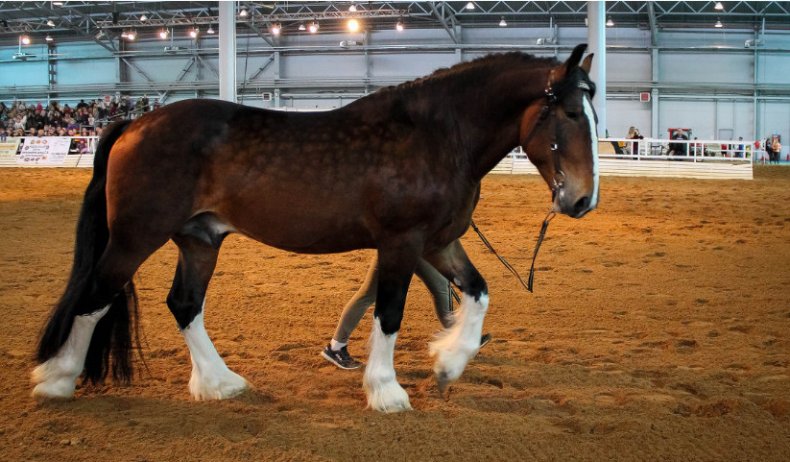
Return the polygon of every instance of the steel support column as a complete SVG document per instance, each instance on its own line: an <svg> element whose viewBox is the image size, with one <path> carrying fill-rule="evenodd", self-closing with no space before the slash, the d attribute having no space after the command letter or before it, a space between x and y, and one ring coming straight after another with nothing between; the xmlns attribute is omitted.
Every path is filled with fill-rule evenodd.
<svg viewBox="0 0 790 462"><path fill-rule="evenodd" d="M608 136L606 109L606 28L605 24L606 18L606 3L603 1L597 2L589 1L587 5L588 29L588 36L589 52L595 53L595 57L593 60L590 77L596 84L596 94L593 100L593 104L597 113L598 119L598 132L599 136Z"/></svg>
<svg viewBox="0 0 790 462"><path fill-rule="evenodd" d="M219 85L220 99L227 101L236 102L236 32L235 9L236 2L229 2L219 2L218 10L219 12Z"/></svg>
<svg viewBox="0 0 790 462"><path fill-rule="evenodd" d="M654 88L659 83L660 77L660 63L659 50L656 46L651 49L651 77L653 88L651 91L651 131L649 136L655 138L660 138L659 127L660 103L660 96L658 88Z"/></svg>

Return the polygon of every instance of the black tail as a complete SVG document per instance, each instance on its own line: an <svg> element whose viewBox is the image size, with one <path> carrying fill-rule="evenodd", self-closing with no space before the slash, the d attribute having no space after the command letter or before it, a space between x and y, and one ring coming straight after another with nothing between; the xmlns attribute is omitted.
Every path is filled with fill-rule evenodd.
<svg viewBox="0 0 790 462"><path fill-rule="evenodd" d="M72 268L65 292L54 308L39 340L37 355L38 362L44 362L56 355L68 338L75 316L97 310L103 307L89 305L97 303L95 296L95 268L107 245L109 238L106 203L106 178L109 152L130 121L121 121L108 126L96 148L93 176L87 188L77 225L74 259ZM113 378L126 383L131 379L131 343L132 323L137 313L137 306L133 283L129 281L124 288L125 293L115 296L107 313L98 323L91 341L85 365L85 378L95 383L102 381L108 373L111 353L113 360Z"/></svg>

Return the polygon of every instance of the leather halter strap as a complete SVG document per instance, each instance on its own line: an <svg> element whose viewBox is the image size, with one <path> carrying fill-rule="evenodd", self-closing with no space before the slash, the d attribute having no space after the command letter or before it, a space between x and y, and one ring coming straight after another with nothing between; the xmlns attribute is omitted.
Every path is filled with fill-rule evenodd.
<svg viewBox="0 0 790 462"><path fill-rule="evenodd" d="M537 123L533 126L530 132L521 144L526 145L535 133L540 125L547 121L551 124L550 129L550 148L553 160L555 172L551 187L553 192L559 190L564 184L565 175L561 167L558 145L557 141L555 109L558 102L558 98L553 89L554 79L554 69L551 69L548 76L546 85L544 89L545 103L541 110Z"/></svg>

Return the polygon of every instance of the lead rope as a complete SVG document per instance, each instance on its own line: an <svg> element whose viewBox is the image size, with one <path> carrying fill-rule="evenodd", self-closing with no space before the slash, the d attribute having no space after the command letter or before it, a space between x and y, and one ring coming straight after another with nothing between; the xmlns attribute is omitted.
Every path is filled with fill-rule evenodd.
<svg viewBox="0 0 790 462"><path fill-rule="evenodd" d="M545 236L549 223L556 215L555 211L550 211L547 215L542 224L541 228L534 252L527 284L517 271L508 261L497 252L472 220L471 226L478 235L483 243L517 279L526 290L533 294L534 273L535 262L540 248ZM460 301L454 291L451 291L456 301Z"/></svg>
<svg viewBox="0 0 790 462"><path fill-rule="evenodd" d="M534 272L535 263L537 255L545 236L548 226L550 222L556 215L555 211L550 211L547 215L542 224L538 239L536 244L530 269L528 280L528 285L527 289L532 293L533 292Z"/></svg>
<svg viewBox="0 0 790 462"><path fill-rule="evenodd" d="M542 224L538 239L535 248L528 278L528 283L525 283L519 274L506 259L497 252L472 220L470 225L478 235L483 243L517 279L526 290L533 294L534 272L534 267L538 252L543 241L550 221L557 215L554 211L550 211L547 215ZM535 132L538 125L545 121L548 117L552 107L557 103L557 97L553 89L554 70L552 69L549 73L544 94L547 99L547 103L542 109L537 122L533 127L522 143L524 145L531 139ZM563 170L562 172L558 152L558 146L556 140L556 132L552 132L553 135L551 140L550 147L555 168L555 175L552 181L552 191L556 191L563 186L565 176ZM448 280L449 291L455 301L460 303L460 298L452 288L452 284Z"/></svg>

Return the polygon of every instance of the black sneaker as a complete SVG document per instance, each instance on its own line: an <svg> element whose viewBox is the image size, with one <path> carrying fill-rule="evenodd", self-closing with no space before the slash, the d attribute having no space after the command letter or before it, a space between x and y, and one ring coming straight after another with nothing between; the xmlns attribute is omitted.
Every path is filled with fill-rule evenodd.
<svg viewBox="0 0 790 462"><path fill-rule="evenodd" d="M338 351L332 350L328 344L321 354L324 358L338 367L345 370L351 370L361 368L362 363L354 359L348 352L345 346Z"/></svg>
<svg viewBox="0 0 790 462"><path fill-rule="evenodd" d="M480 341L480 347L481 349L491 341L492 337L490 333L485 333L487 334L482 335Z"/></svg>

